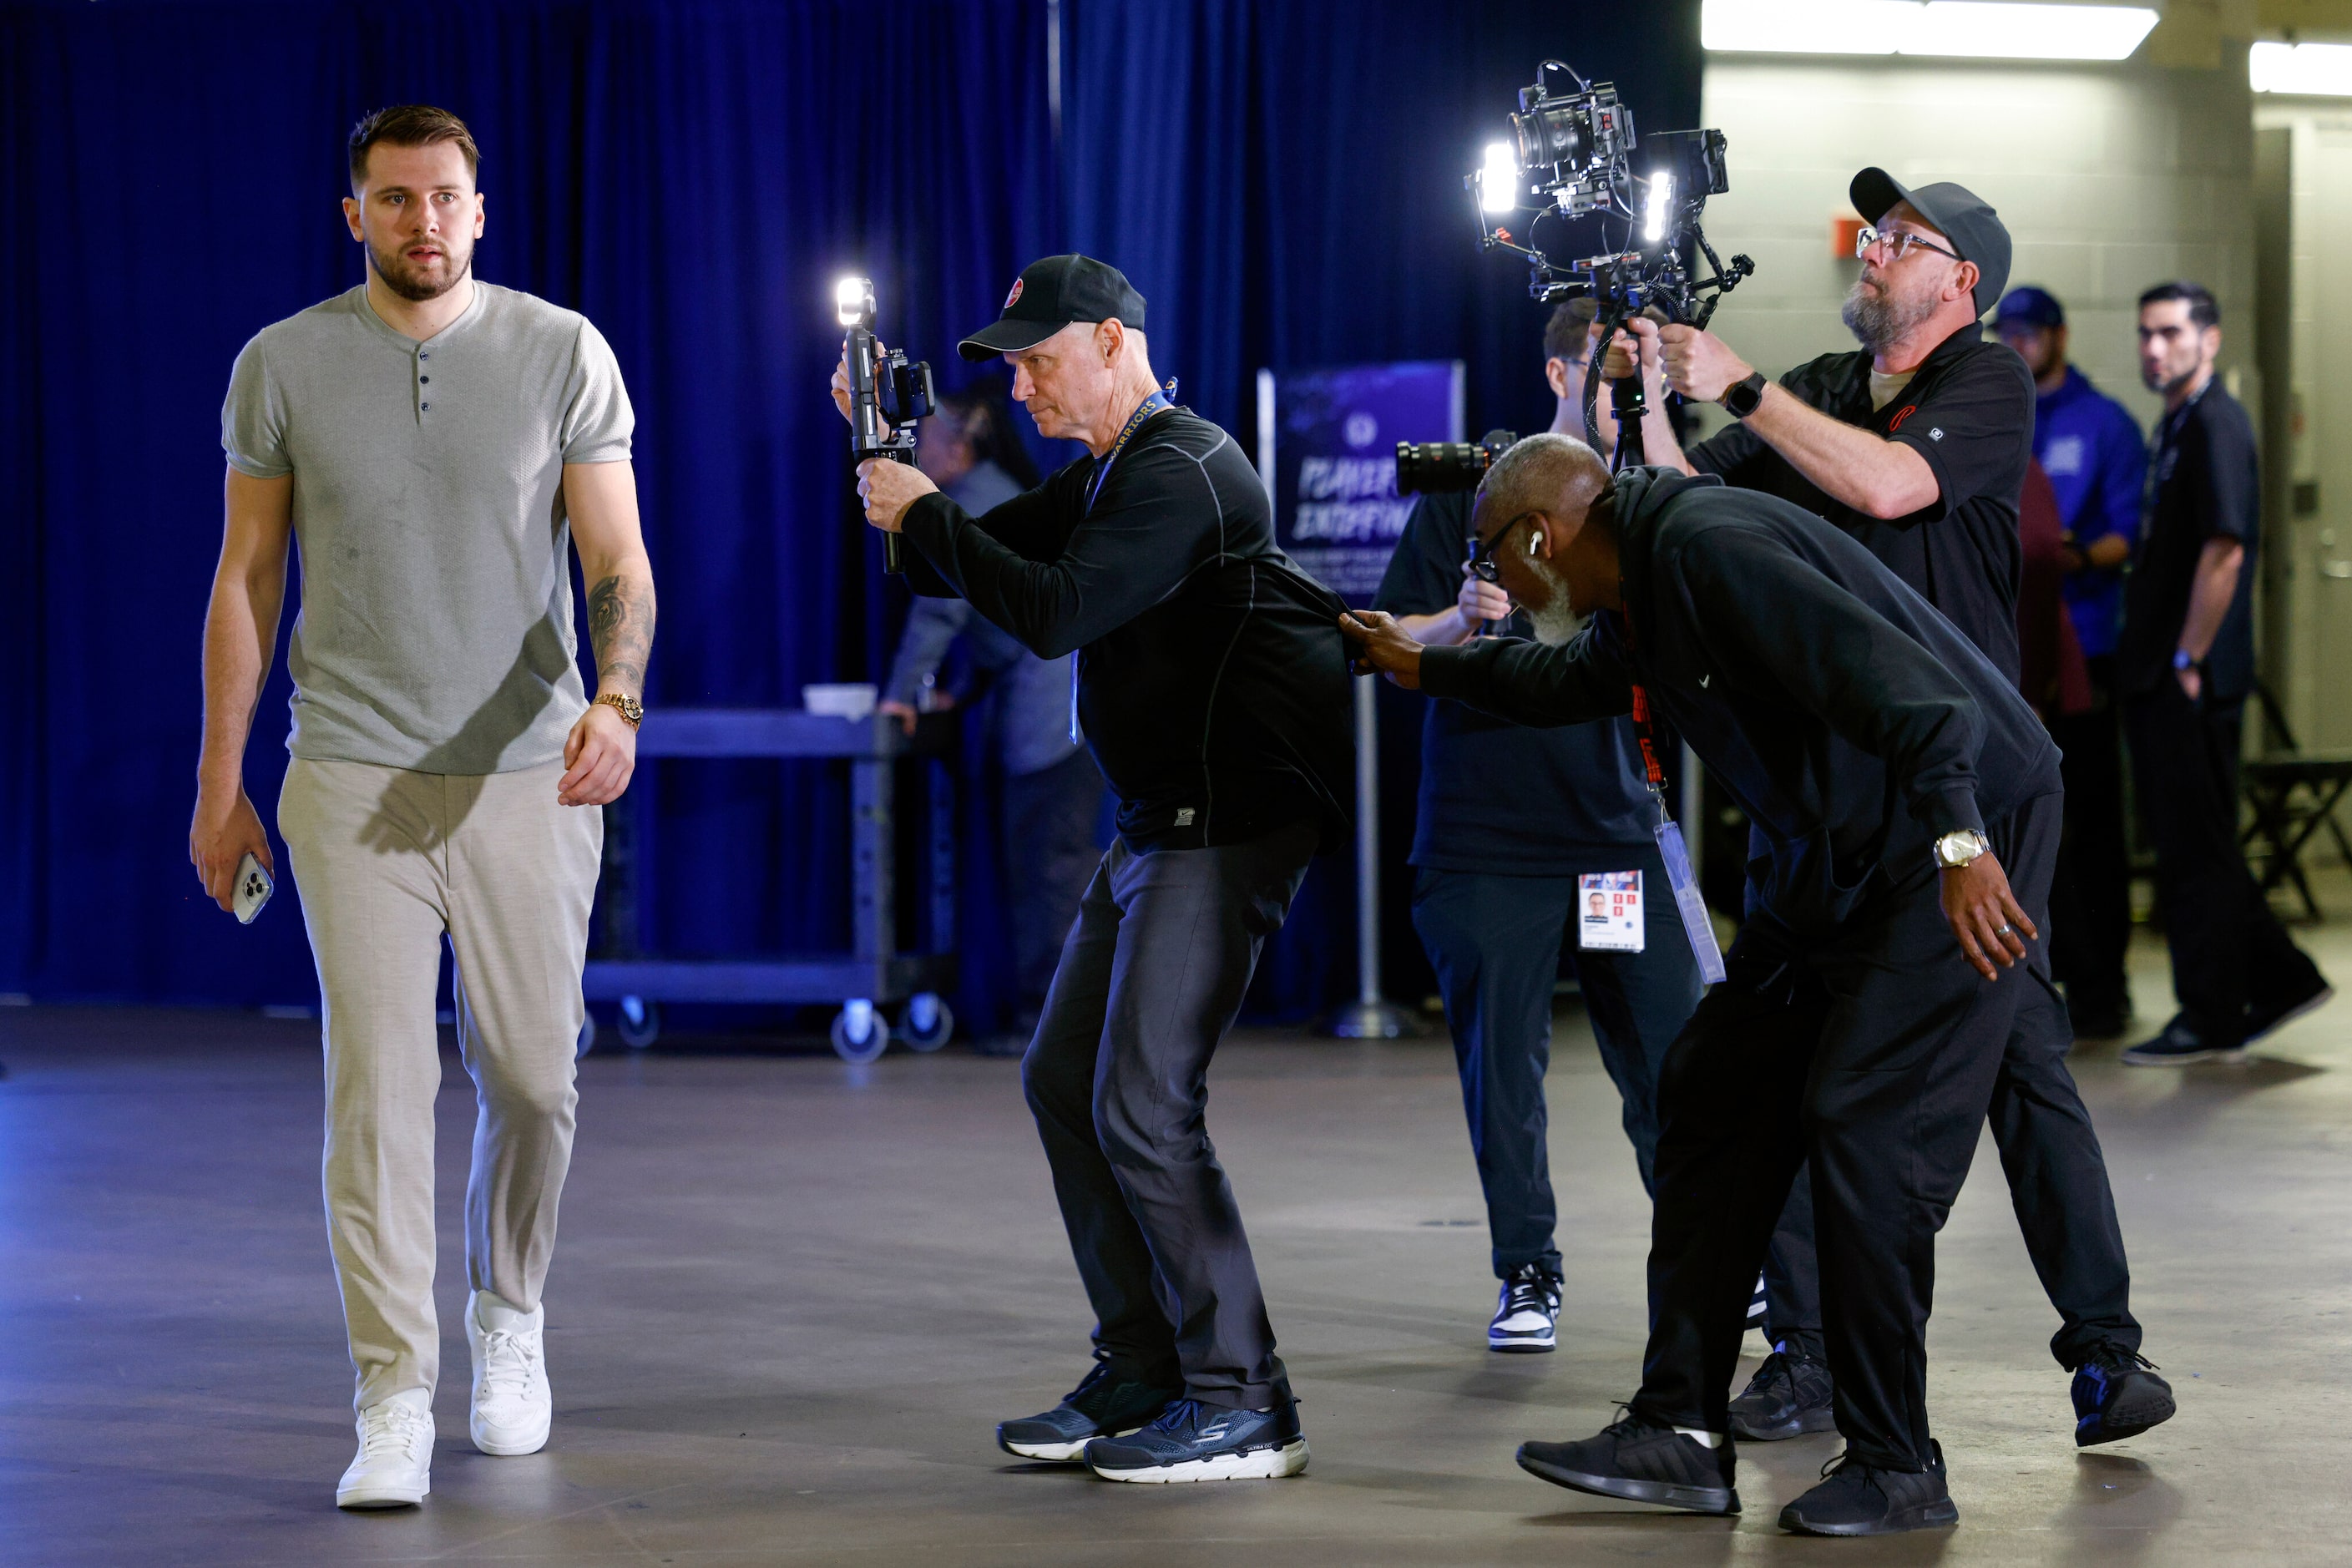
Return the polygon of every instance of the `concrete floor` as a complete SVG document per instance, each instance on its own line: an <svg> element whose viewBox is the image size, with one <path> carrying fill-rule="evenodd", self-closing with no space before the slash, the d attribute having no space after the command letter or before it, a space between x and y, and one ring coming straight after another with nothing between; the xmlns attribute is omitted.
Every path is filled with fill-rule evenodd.
<svg viewBox="0 0 2352 1568"><path fill-rule="evenodd" d="M2054 1321L2026 1265L1989 1147L1943 1240L1931 1384L1961 1526L1877 1543L1781 1537L1772 1517L1837 1449L1833 1436L1744 1450L1738 1522L1664 1515L1549 1489L1513 1467L1518 1440L1589 1434L1638 1380L1644 1207L1580 1014L1564 1010L1553 1078L1554 1147L1570 1279L1559 1354L1503 1359L1482 1348L1492 1292L1476 1190L1443 1044L1342 1045L1263 1033L1235 1041L1217 1063L1213 1124L1244 1204L1315 1454L1308 1475L1286 1481L1140 1489L1006 1461L990 1441L993 1421L1048 1405L1084 1369L1087 1321L1011 1064L955 1052L848 1068L828 1057L593 1056L548 1314L558 1426L541 1456L492 1460L466 1442L463 1335L449 1338L433 1496L421 1510L353 1517L331 1507L331 1486L352 1453L348 1374L319 1211L315 1026L233 1015L34 1008L0 1018L0 1562L28 1564L457 1563L1160 1564L1209 1558L1291 1564L1579 1562L2032 1564L2352 1563L2352 1428L2342 1416L2352 1332L2352 999L2270 1041L2249 1066L2123 1069L2112 1043L2083 1047L2077 1068L2105 1139L2154 1355L2179 1391L2181 1415L2139 1440L2084 1455L2071 1447L2065 1379L2042 1348ZM463 1303L457 1212L470 1102L453 1061L444 1099L442 1318L454 1330ZM2144 1025L2168 1011L2160 952L2135 954ZM2352 925L2309 933L2338 979L2352 978Z"/></svg>

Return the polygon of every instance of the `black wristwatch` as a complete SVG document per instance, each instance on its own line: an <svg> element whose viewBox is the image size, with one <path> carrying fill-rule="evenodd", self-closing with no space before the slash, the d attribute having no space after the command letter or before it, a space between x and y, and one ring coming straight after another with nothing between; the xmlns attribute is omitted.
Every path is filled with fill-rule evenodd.
<svg viewBox="0 0 2352 1568"><path fill-rule="evenodd" d="M1760 405L1768 381L1762 372L1754 372L1727 389L1719 400L1722 406L1736 418L1744 419L1753 415Z"/></svg>

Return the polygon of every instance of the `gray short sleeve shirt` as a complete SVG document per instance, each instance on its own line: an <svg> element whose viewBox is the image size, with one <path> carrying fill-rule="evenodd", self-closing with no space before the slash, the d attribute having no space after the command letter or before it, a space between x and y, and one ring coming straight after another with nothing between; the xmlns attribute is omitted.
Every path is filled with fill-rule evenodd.
<svg viewBox="0 0 2352 1568"><path fill-rule="evenodd" d="M634 416L611 348L585 318L524 293L478 282L467 313L422 343L391 329L371 310L362 286L262 330L238 354L223 413L223 442L230 465L255 479L293 477L292 518L301 565L301 604L290 642L294 755L463 775L510 771L553 762L587 701L576 662L562 466L628 458Z"/></svg>

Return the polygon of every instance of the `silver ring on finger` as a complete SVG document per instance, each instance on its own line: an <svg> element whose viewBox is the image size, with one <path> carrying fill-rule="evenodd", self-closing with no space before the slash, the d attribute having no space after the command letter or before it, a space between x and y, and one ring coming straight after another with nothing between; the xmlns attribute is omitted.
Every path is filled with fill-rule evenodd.
<svg viewBox="0 0 2352 1568"><path fill-rule="evenodd" d="M1997 934L2006 936L2014 934L2014 926L2005 922L1997 928Z"/></svg>

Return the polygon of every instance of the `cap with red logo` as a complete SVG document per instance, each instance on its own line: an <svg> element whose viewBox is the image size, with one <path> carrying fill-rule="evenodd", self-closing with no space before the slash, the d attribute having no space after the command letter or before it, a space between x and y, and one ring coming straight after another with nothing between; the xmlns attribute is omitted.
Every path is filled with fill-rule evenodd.
<svg viewBox="0 0 2352 1568"><path fill-rule="evenodd" d="M1029 265L1013 282L997 321L960 342L959 353L969 362L1029 350L1070 323L1117 320L1133 331L1145 329L1145 301L1118 268L1083 255L1050 257Z"/></svg>

